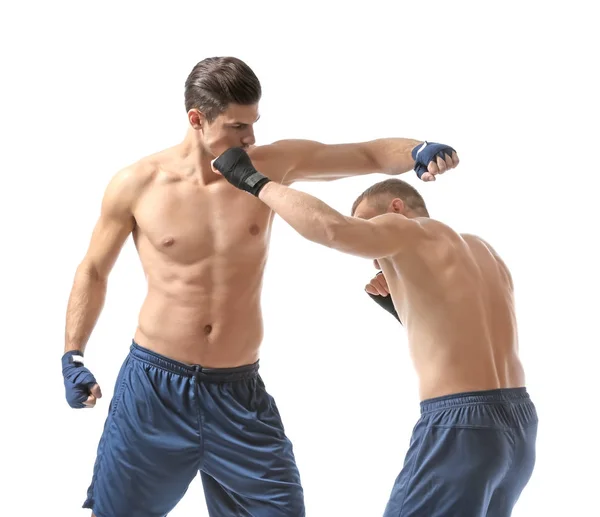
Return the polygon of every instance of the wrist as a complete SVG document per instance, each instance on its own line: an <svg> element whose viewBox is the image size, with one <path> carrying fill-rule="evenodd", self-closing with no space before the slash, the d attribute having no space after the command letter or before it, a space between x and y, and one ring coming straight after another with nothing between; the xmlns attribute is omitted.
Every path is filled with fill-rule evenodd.
<svg viewBox="0 0 600 517"><path fill-rule="evenodd" d="M82 350L70 349L64 353L61 359L62 364L63 368L73 364L84 365L83 358L84 354Z"/></svg>
<svg viewBox="0 0 600 517"><path fill-rule="evenodd" d="M265 200L265 196L268 196L270 191L274 188L275 183L275 182L267 178L268 181L262 185L257 195L258 198L263 201Z"/></svg>
<svg viewBox="0 0 600 517"><path fill-rule="evenodd" d="M425 148L428 143L427 141L422 141L420 142L416 142L411 151L411 156L414 161L418 160L417 159L418 154Z"/></svg>
<svg viewBox="0 0 600 517"><path fill-rule="evenodd" d="M64 350L63 355L72 354L70 355L77 354L83 356L84 352L83 347L71 346L66 346Z"/></svg>

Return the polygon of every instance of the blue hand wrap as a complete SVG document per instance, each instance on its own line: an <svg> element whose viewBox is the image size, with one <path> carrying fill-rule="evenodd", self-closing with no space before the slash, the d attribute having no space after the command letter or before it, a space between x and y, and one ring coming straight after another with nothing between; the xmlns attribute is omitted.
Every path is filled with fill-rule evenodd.
<svg viewBox="0 0 600 517"><path fill-rule="evenodd" d="M428 171L428 166L430 162L438 157L444 159L447 154L450 158L455 150L451 147L444 144L429 142L425 142L413 148L411 155L415 161L415 165L414 169L419 179L420 179L424 173Z"/></svg>
<svg viewBox="0 0 600 517"><path fill-rule="evenodd" d="M82 365L84 364L73 357L76 356L83 357L83 352L77 350L73 350L65 353L62 358L62 370L64 381L67 402L73 408L84 408L84 403L88 398L90 394L90 389L97 383L95 378L91 372Z"/></svg>

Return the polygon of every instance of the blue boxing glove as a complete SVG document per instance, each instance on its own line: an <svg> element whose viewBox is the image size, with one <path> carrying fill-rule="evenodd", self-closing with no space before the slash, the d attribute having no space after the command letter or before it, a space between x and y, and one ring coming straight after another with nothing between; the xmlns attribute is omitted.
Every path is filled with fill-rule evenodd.
<svg viewBox="0 0 600 517"><path fill-rule="evenodd" d="M413 148L411 155L415 162L414 169L419 179L421 179L424 173L428 172L428 166L431 161L435 161L438 157L445 161L446 155L451 158L453 153L456 152L453 148L444 144L435 143L427 141Z"/></svg>
<svg viewBox="0 0 600 517"><path fill-rule="evenodd" d="M64 354L62 358L62 370L64 381L67 402L73 408L78 408L93 407L95 404L95 399L102 397L100 389L94 376L83 364L83 352L76 350L72 350Z"/></svg>

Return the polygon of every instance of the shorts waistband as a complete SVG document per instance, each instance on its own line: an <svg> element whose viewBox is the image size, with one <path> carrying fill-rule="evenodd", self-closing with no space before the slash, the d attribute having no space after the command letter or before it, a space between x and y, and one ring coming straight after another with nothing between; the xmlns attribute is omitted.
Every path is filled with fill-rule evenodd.
<svg viewBox="0 0 600 517"><path fill-rule="evenodd" d="M136 359L175 374L198 378L200 380L208 382L226 382L249 379L257 376L259 368L259 361L252 364L229 368L207 368L200 365L192 365L180 362L152 351L139 345L133 340L130 349L130 355Z"/></svg>
<svg viewBox="0 0 600 517"><path fill-rule="evenodd" d="M530 400L530 397L525 386L518 388L509 388L458 393L450 395L423 400L420 404L421 409L421 413L465 405L487 403L522 403Z"/></svg>

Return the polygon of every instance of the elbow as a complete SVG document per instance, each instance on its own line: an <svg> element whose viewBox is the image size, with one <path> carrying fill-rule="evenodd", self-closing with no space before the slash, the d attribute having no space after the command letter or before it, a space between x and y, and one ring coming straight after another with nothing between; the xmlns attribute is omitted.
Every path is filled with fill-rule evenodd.
<svg viewBox="0 0 600 517"><path fill-rule="evenodd" d="M338 223L335 221L328 221L324 226L324 230L321 244L322 244L330 248L334 248L336 241L338 237L339 231Z"/></svg>
<svg viewBox="0 0 600 517"><path fill-rule="evenodd" d="M83 260L79 265L76 272L76 278L82 279L89 283L95 283L106 284L108 279L108 273L104 271L94 263L88 260Z"/></svg>
<svg viewBox="0 0 600 517"><path fill-rule="evenodd" d="M324 225L324 242L322 242L325 246L342 251L345 251L346 247L346 239L349 233L349 229L350 225L346 218L342 216L331 217Z"/></svg>

